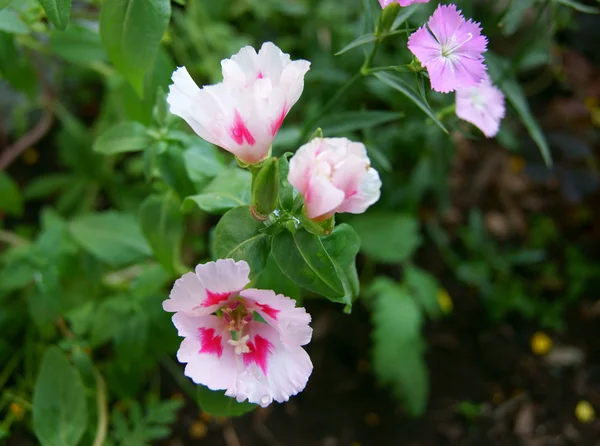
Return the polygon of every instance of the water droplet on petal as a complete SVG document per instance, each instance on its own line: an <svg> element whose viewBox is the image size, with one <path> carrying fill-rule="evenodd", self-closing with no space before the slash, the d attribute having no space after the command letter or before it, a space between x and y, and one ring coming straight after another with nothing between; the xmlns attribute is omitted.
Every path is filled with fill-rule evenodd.
<svg viewBox="0 0 600 446"><path fill-rule="evenodd" d="M270 396L266 395L262 397L260 401L261 401L261 404L268 405L272 400Z"/></svg>

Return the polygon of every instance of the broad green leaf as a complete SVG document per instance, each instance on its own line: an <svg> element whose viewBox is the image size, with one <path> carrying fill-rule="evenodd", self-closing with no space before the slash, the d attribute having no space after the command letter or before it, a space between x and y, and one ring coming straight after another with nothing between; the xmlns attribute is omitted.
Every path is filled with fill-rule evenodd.
<svg viewBox="0 0 600 446"><path fill-rule="evenodd" d="M345 293L345 299L349 304L358 298L360 290L359 278L356 268L356 256L360 249L361 242L359 237L351 226L347 224L340 224L334 228L331 234L321 239L325 249L334 263L338 272L338 276L343 282Z"/></svg>
<svg viewBox="0 0 600 446"><path fill-rule="evenodd" d="M296 283L302 287L316 294L321 295L335 302L350 304L351 301L346 294L342 280L339 278L336 266L327 252L319 236L310 233L300 228L295 234L284 231L274 236L272 244L272 253L281 270Z"/></svg>
<svg viewBox="0 0 600 446"><path fill-rule="evenodd" d="M0 0L0 10L4 9L6 7L10 4L12 0Z"/></svg>
<svg viewBox="0 0 600 446"><path fill-rule="evenodd" d="M405 114L396 112L370 110L352 111L331 114L328 115L319 122L324 134L331 136L344 135L362 129L370 128L398 120L405 116Z"/></svg>
<svg viewBox="0 0 600 446"><path fill-rule="evenodd" d="M213 391L202 385L197 385L197 401L202 411L206 412L215 417L234 417L243 415L257 408L257 405L246 402L238 403L235 398L225 396L224 391Z"/></svg>
<svg viewBox="0 0 600 446"><path fill-rule="evenodd" d="M216 227L214 235L214 239L215 253L218 258L232 258L236 260L244 260L249 264L251 271L251 277L256 277L261 273L265 266L269 254L270 242L270 237L258 231L265 227L263 222L259 222L251 216L249 206L240 206L229 211L223 215Z"/></svg>
<svg viewBox="0 0 600 446"><path fill-rule="evenodd" d="M255 287L261 289L273 290L278 294L282 294L295 300L301 299L301 289L296 283L283 273L272 255L269 255L265 268L256 282Z"/></svg>
<svg viewBox="0 0 600 446"><path fill-rule="evenodd" d="M554 0L558 3L570 7L575 10L583 13L592 14L600 14L600 9L597 7L590 6L574 0Z"/></svg>
<svg viewBox="0 0 600 446"><path fill-rule="evenodd" d="M406 83L401 77L384 72L376 72L372 74L382 82L403 94L413 102L446 133L448 132L444 125L438 118L436 114L420 96L418 92Z"/></svg>
<svg viewBox="0 0 600 446"><path fill-rule="evenodd" d="M132 121L119 123L103 132L96 140L93 147L94 151L105 155L138 151L146 149L152 142L151 138L148 136L146 127L137 122Z"/></svg>
<svg viewBox="0 0 600 446"><path fill-rule="evenodd" d="M247 171L236 167L232 167L224 171L220 174L204 189L202 194L195 195L187 197L184 202L182 207L183 211L188 212L196 205L201 209L207 212L216 213L222 213L236 207L250 204L251 174Z"/></svg>
<svg viewBox="0 0 600 446"><path fill-rule="evenodd" d="M519 116L530 135L539 148L542 156L545 162L548 167L552 166L552 159L550 149L545 136L537 121L531 112L523 91L513 74L509 64L504 60L495 54L488 52L486 60L491 78L496 82L498 86L504 93L507 99L511 104Z"/></svg>
<svg viewBox="0 0 600 446"><path fill-rule="evenodd" d="M117 69L131 84L140 97L144 97L144 75L153 62L159 47L160 42L167 29L171 13L170 0L103 0L100 18L100 35L104 46L111 60Z"/></svg>
<svg viewBox="0 0 600 446"><path fill-rule="evenodd" d="M22 216L24 204L22 196L17 185L6 172L0 171L0 211L15 216Z"/></svg>
<svg viewBox="0 0 600 446"><path fill-rule="evenodd" d="M0 11L0 31L5 31L12 34L29 34L29 29L25 22L21 19L18 13L13 10L8 9Z"/></svg>
<svg viewBox="0 0 600 446"><path fill-rule="evenodd" d="M440 289L440 285L434 276L418 267L410 266L405 269L404 276L404 280L412 295L416 298L427 313L430 318L437 318L440 314L440 309L437 298L438 292Z"/></svg>
<svg viewBox="0 0 600 446"><path fill-rule="evenodd" d="M404 287L399 287L388 278L377 278L370 291L376 296L372 313L373 333L372 331L373 347L372 353L374 371L381 382L391 386L394 394L403 401L408 412L415 417L424 414L429 392L429 384L427 367L423 357L423 341L421 333L422 316L418 307L409 293Z"/></svg>
<svg viewBox="0 0 600 446"><path fill-rule="evenodd" d="M141 205L139 215L140 226L157 259L166 270L174 273L176 270L176 266L179 261L181 242L183 235L183 218L180 212L180 204L173 192L170 191L161 196L153 195L149 196Z"/></svg>
<svg viewBox="0 0 600 446"><path fill-rule="evenodd" d="M57 28L61 30L65 30L68 24L71 11L71 0L38 0L44 9L48 18Z"/></svg>
<svg viewBox="0 0 600 446"><path fill-rule="evenodd" d="M49 40L52 53L71 63L87 66L95 62L107 60L107 56L101 43L100 37L97 32L87 27L72 24L64 31L51 30Z"/></svg>
<svg viewBox="0 0 600 446"><path fill-rule="evenodd" d="M379 262L386 263L396 263L404 261L411 256L421 243L421 237L419 233L419 222L414 216L401 214L389 211L372 211L349 219L350 223L361 238L361 251L366 255Z"/></svg>
<svg viewBox="0 0 600 446"><path fill-rule="evenodd" d="M160 174L164 182L177 192L181 198L196 194L195 186L188 176L183 156L183 152L178 146L171 144L164 151L157 156L157 163Z"/></svg>
<svg viewBox="0 0 600 446"><path fill-rule="evenodd" d="M0 25L0 48L3 48L0 52L0 77L4 78L12 87L27 94L32 101L37 97L39 86L35 71L30 61L16 44L17 37L7 32L3 32ZM0 11L0 17L7 12L12 12L8 10L6 11Z"/></svg>
<svg viewBox="0 0 600 446"><path fill-rule="evenodd" d="M372 33L366 34L359 37L347 45L335 54L337 56L342 54L354 48L370 43L374 42L378 38Z"/></svg>
<svg viewBox="0 0 600 446"><path fill-rule="evenodd" d="M214 178L225 170L225 164L223 159L222 152L213 145L205 142L199 138L190 138L190 145L183 155L184 161L189 178L194 182L199 183L204 183L207 178Z"/></svg>
<svg viewBox="0 0 600 446"><path fill-rule="evenodd" d="M35 385L33 397L33 429L36 436L42 446L76 446L82 438L88 424L87 407L85 389L78 371L70 363L58 347L52 345L46 351L42 359L39 374Z"/></svg>
<svg viewBox="0 0 600 446"><path fill-rule="evenodd" d="M152 254L152 250L146 241L136 220L132 215L115 211L105 211L107 212L79 216L70 222L69 229L71 234L78 244L92 255L114 267L124 266L146 258Z"/></svg>

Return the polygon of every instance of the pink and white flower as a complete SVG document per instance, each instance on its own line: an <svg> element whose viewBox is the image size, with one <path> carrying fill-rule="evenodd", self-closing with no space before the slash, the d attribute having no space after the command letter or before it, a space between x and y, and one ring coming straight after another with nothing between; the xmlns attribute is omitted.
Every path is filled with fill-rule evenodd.
<svg viewBox="0 0 600 446"><path fill-rule="evenodd" d="M184 119L200 137L231 152L244 162L252 164L262 161L267 155L274 138L291 108L298 100L304 88L304 76L309 69L310 63L304 60L291 61L290 56L284 53L271 42L265 42L258 53L250 46L243 47L236 55L222 61L223 82L199 88L184 67L178 68L173 75L169 94L167 98L172 113Z"/></svg>
<svg viewBox="0 0 600 446"><path fill-rule="evenodd" d="M313 368L310 358L303 348L311 339L312 331L309 325L311 318L303 308L296 308L294 300L269 290L243 289L249 282L250 268L245 261L236 262L231 259L222 259L197 266L195 272L186 274L176 281L168 299L162 303L165 311L174 312L173 321L180 336L185 337L177 354L178 361L186 364L185 375L212 390L226 390L225 394L241 402L245 400L265 407L273 401L283 402L304 389Z"/></svg>
<svg viewBox="0 0 600 446"><path fill-rule="evenodd" d="M494 137L499 131L501 121L505 115L505 97L501 90L494 86L487 73L478 86L458 89L456 92L456 113L459 118L471 123L479 128L484 134L488 138Z"/></svg>
<svg viewBox="0 0 600 446"><path fill-rule="evenodd" d="M403 7L418 3L427 3L430 1L428 0L379 0L379 2L382 8L384 8L390 4L393 3L398 3Z"/></svg>
<svg viewBox="0 0 600 446"><path fill-rule="evenodd" d="M487 38L481 34L480 24L471 20L466 21L454 4L439 6L426 24L411 35L408 41L408 48L428 71L432 89L442 93L447 93L460 88L477 86L484 77L486 70L483 54L487 49Z"/></svg>
<svg viewBox="0 0 600 446"><path fill-rule="evenodd" d="M362 213L379 199L380 195L381 182L378 172L371 167L365 146L361 143L353 142L345 138L315 138L300 148L290 160L288 180L299 192L303 196L306 214L311 219L318 221L325 220L337 212Z"/></svg>

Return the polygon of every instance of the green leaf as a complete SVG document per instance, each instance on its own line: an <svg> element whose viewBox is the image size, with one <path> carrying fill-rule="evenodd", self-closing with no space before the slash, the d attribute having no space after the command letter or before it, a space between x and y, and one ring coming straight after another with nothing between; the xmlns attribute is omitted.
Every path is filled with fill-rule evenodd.
<svg viewBox="0 0 600 446"><path fill-rule="evenodd" d="M522 89L513 74L508 62L496 55L488 52L486 60L491 78L496 82L498 86L504 93L507 99L511 104L523 122L531 137L537 145L545 162L548 167L552 167L552 159L550 149L544 134L537 121L532 114Z"/></svg>
<svg viewBox="0 0 600 446"><path fill-rule="evenodd" d="M181 209L185 212L189 212L196 204L201 209L207 212L214 213L222 213L236 207L250 204L251 174L247 171L236 167L232 167L224 171L220 174L204 189L202 194L190 196L185 199Z"/></svg>
<svg viewBox="0 0 600 446"><path fill-rule="evenodd" d="M438 292L440 289L440 285L434 276L423 270L413 266L410 266L405 269L404 275L404 279L408 288L412 294L419 302L430 318L437 318L440 314L440 309L437 298Z"/></svg>
<svg viewBox="0 0 600 446"><path fill-rule="evenodd" d="M321 128L326 135L331 136L347 134L358 130L370 128L395 121L405 116L405 114L396 112L369 110L353 111L330 114L320 121Z"/></svg>
<svg viewBox="0 0 600 446"><path fill-rule="evenodd" d="M38 0L44 9L48 18L55 26L61 30L65 30L68 24L71 11L71 0Z"/></svg>
<svg viewBox="0 0 600 446"><path fill-rule="evenodd" d="M389 211L374 211L349 219L349 221L359 235L362 243L361 249L364 254L381 263L396 263L404 261L411 256L421 243L421 237L419 233L419 222L414 216L401 214Z"/></svg>
<svg viewBox="0 0 600 446"><path fill-rule="evenodd" d="M183 154L184 161L189 178L194 182L199 183L204 183L207 178L214 178L225 170L225 164L223 159L222 152L213 145L205 142L198 138L190 138L189 147Z"/></svg>
<svg viewBox="0 0 600 446"><path fill-rule="evenodd" d="M131 215L114 211L105 212L80 216L70 222L69 229L71 234L78 244L92 255L114 267L124 266L146 258L152 254L152 250L146 241L135 218Z"/></svg>
<svg viewBox="0 0 600 446"><path fill-rule="evenodd" d="M156 258L167 271L175 273L179 259L181 243L183 235L183 218L180 212L180 206L179 202L172 192L168 192L161 196L155 195L150 196L141 204L139 216L140 225L145 236L153 251Z"/></svg>
<svg viewBox="0 0 600 446"><path fill-rule="evenodd" d="M503 35L508 36L513 35L518 29L521 23L525 17L525 13L535 4L535 0L511 0L502 19L498 25L501 29Z"/></svg>
<svg viewBox="0 0 600 446"><path fill-rule="evenodd" d="M88 422L85 389L78 371L70 363L58 347L52 346L46 350L41 363L40 370L35 386L33 398L33 427L35 435L43 446L75 446L79 443L86 429Z"/></svg>
<svg viewBox="0 0 600 446"><path fill-rule="evenodd" d="M269 255L265 268L256 282L255 287L261 289L273 290L278 294L282 294L293 299L298 301L301 297L301 289L297 284L281 271L273 256Z"/></svg>
<svg viewBox="0 0 600 446"><path fill-rule="evenodd" d="M586 5L577 1L571 0L554 0L559 4L570 7L575 10L583 13L592 14L600 14L600 9L596 7Z"/></svg>
<svg viewBox="0 0 600 446"><path fill-rule="evenodd" d="M29 28L16 11L7 9L0 11L0 31L5 31L12 34L29 34Z"/></svg>
<svg viewBox="0 0 600 446"><path fill-rule="evenodd" d="M4 9L6 7L10 4L12 0L0 0L0 10Z"/></svg>
<svg viewBox="0 0 600 446"><path fill-rule="evenodd" d="M77 177L75 175L60 173L49 174L33 178L29 181L23 192L23 195L26 200L39 199L48 197L65 189L77 181Z"/></svg>
<svg viewBox="0 0 600 446"><path fill-rule="evenodd" d="M403 24L417 11L420 6L416 4L407 7L403 7L401 11L395 19L389 31L394 31L397 29Z"/></svg>
<svg viewBox="0 0 600 446"><path fill-rule="evenodd" d="M360 290L360 285L355 260L360 248L361 241L354 229L349 224L342 224L335 227L331 234L321 239L324 247L334 263L338 272L338 276L343 282L345 294L345 301L351 303L358 298Z"/></svg>
<svg viewBox="0 0 600 446"><path fill-rule="evenodd" d="M258 231L265 228L264 223L255 220L251 215L249 206L240 206L229 211L223 215L216 227L214 235L215 254L219 258L232 258L235 260L244 260L249 264L251 271L251 278L256 277L261 273L265 266L269 252L270 242L269 236Z"/></svg>
<svg viewBox="0 0 600 446"><path fill-rule="evenodd" d="M373 33L369 33L361 36L356 39L347 45L334 55L337 56L342 54L352 49L369 43L373 42L378 39Z"/></svg>
<svg viewBox="0 0 600 446"><path fill-rule="evenodd" d="M195 194L196 191L195 186L188 176L183 156L183 152L176 145L169 145L163 152L158 155L157 160L158 169L164 182L177 192L181 198Z"/></svg>
<svg viewBox="0 0 600 446"><path fill-rule="evenodd" d="M246 402L238 403L235 398L225 396L224 391L213 391L202 385L197 385L197 398L198 404L202 410L216 417L235 417L243 415L257 408L257 405Z"/></svg>
<svg viewBox="0 0 600 446"><path fill-rule="evenodd" d="M111 127L102 133L96 140L93 147L93 151L107 155L121 153L140 151L146 149L152 142L151 138L148 136L146 127L135 121L119 123Z"/></svg>
<svg viewBox="0 0 600 446"><path fill-rule="evenodd" d="M300 228L295 234L284 231L274 236L272 244L272 253L281 270L296 283L302 287L316 294L321 295L335 302L350 304L344 285L338 274L338 269L325 249L319 236L310 233Z"/></svg>
<svg viewBox="0 0 600 446"><path fill-rule="evenodd" d="M417 91L411 87L402 79L398 76L383 72L376 72L372 74L382 82L403 94L413 102L446 133L448 133L448 131L432 109L428 105L419 95Z"/></svg>
<svg viewBox="0 0 600 446"><path fill-rule="evenodd" d="M132 85L140 97L144 96L144 77L147 70L153 63L161 40L167 29L171 13L170 0L104 0L100 16L100 35L104 46L111 60L117 69Z"/></svg>
<svg viewBox="0 0 600 446"><path fill-rule="evenodd" d="M87 27L71 24L65 31L51 30L49 38L49 42L52 53L71 63L79 65L87 66L95 62L107 60L107 56L102 45L98 33Z"/></svg>
<svg viewBox="0 0 600 446"><path fill-rule="evenodd" d="M22 196L17 185L7 173L0 171L0 210L8 214L16 216L22 216L24 204Z"/></svg>
<svg viewBox="0 0 600 446"><path fill-rule="evenodd" d="M380 381L385 384L390 385L395 395L402 399L408 412L415 417L424 414L429 392L428 370L423 357L423 341L421 333L422 316L418 307L406 289L395 284L388 278L377 278L370 291L376 296L372 313L373 333L372 331L373 347L372 353L374 371Z"/></svg>

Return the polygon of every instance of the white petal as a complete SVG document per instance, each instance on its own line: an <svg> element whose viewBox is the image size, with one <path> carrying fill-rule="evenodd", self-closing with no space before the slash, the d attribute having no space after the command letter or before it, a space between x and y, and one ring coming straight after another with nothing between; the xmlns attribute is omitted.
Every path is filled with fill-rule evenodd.
<svg viewBox="0 0 600 446"><path fill-rule="evenodd" d="M247 400L265 407L273 401L282 402L288 401L290 396L297 394L304 389L309 377L312 372L313 366L308 355L302 347L290 347L281 342L277 333L274 329L266 324L258 324L253 325L254 334L259 334L272 343L272 352L268 358L266 376L257 365L253 364L247 367L239 374L234 394L238 401Z"/></svg>
<svg viewBox="0 0 600 446"><path fill-rule="evenodd" d="M244 260L236 262L232 259L220 259L215 262L209 262L205 264L201 264L196 267L196 274L206 290L215 293L240 292L250 281L249 278L250 269L248 264Z"/></svg>
<svg viewBox="0 0 600 446"><path fill-rule="evenodd" d="M252 308L259 313L268 323L278 331L281 341L290 346L299 346L308 344L312 336L312 329L309 325L311 321L311 317L303 307L296 307L296 301L283 295L274 292L270 290L247 289L240 292L240 296L250 300L258 304Z"/></svg>
<svg viewBox="0 0 600 446"><path fill-rule="evenodd" d="M195 312L194 308L200 305L204 299L206 294L204 288L197 275L191 272L185 274L175 282L168 299L163 302L163 310L171 312L183 311L188 313Z"/></svg>
<svg viewBox="0 0 600 446"><path fill-rule="evenodd" d="M382 184L377 171L373 168L369 168L361 183L357 194L345 200L343 204L338 208L338 212L345 212L357 214L365 212L367 208L379 200L381 193L380 189Z"/></svg>
<svg viewBox="0 0 600 446"><path fill-rule="evenodd" d="M167 97L167 101L170 107L170 112L182 118L193 128L195 132L199 134L203 131L202 126L193 116L192 111L193 101L200 91L200 89L191 77L185 67L179 67L173 74L172 78L173 82L169 89L169 93Z"/></svg>

